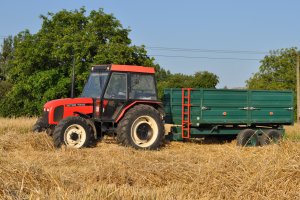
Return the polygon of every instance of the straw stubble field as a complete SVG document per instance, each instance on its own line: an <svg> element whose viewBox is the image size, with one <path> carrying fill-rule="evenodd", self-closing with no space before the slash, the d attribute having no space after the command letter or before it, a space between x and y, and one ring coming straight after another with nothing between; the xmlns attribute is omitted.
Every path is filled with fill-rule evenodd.
<svg viewBox="0 0 300 200"><path fill-rule="evenodd" d="M172 142L159 151L139 151L117 145L114 141L108 138L101 142L94 148L77 150L71 149L64 149L55 150L52 144L52 140L45 134L35 134L30 131L35 119L25 118L17 119L0 119L0 199L7 199L300 199L300 157L299 126L287 127L287 138L280 144L254 148L237 148L235 142L222 144L202 144L198 142L190 142L184 143Z"/></svg>

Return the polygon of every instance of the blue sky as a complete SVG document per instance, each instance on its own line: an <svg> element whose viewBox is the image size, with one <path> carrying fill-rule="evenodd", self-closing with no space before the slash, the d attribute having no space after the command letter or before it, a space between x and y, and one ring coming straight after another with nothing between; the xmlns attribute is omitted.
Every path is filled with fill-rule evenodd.
<svg viewBox="0 0 300 200"><path fill-rule="evenodd" d="M106 13L113 13L116 18L120 20L125 28L131 27L130 37L135 45L145 45L149 47L179 48L188 50L182 51L176 51L152 49L148 49L149 55L155 55L156 62L173 73L193 74L194 72L207 70L216 74L221 78L218 87L240 87L245 86L245 81L254 73L258 71L259 61L266 54L260 53L280 48L299 47L300 43L300 28L299 24L300 14L300 0L253 0L249 1L233 0L187 0L183 1L175 0L153 0L149 1L135 0L92 0L88 1L70 0L61 1L57 0L28 0L24 1L10 0L0 0L0 36L14 35L21 31L28 29L33 33L37 32L41 26L39 15L58 11L62 9L73 10L85 6L88 11L103 8ZM240 52L242 51L253 51L252 54ZM194 52L190 49L199 49ZM227 50L221 52L215 50Z"/></svg>

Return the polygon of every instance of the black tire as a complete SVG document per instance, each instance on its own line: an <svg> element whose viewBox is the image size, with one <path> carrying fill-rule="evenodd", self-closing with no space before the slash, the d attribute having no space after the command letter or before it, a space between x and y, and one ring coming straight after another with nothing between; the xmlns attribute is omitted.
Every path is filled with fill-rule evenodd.
<svg viewBox="0 0 300 200"><path fill-rule="evenodd" d="M240 146L258 146L259 144L258 137L254 130L250 129L245 129L241 131L240 132L237 137L237 145Z"/></svg>
<svg viewBox="0 0 300 200"><path fill-rule="evenodd" d="M156 109L151 106L141 104L143 105L138 105L130 109L121 120L118 125L116 130L117 134L117 142L125 146L129 146L133 147L137 149L156 150L162 146L164 138L164 126L160 114Z"/></svg>
<svg viewBox="0 0 300 200"><path fill-rule="evenodd" d="M55 125L50 125L46 130L47 135L48 135L52 137L53 135L53 133L55 129Z"/></svg>
<svg viewBox="0 0 300 200"><path fill-rule="evenodd" d="M67 147L76 148L81 148L85 147L92 146L94 141L94 137L92 131L92 129L84 118L76 116L71 116L61 120L54 130L53 135L54 146L57 148L61 147L62 145L66 145Z"/></svg>
<svg viewBox="0 0 300 200"><path fill-rule="evenodd" d="M282 133L278 130L274 129L270 129L266 131L259 137L259 142L261 146L267 145L273 143L277 144L282 138Z"/></svg>
<svg viewBox="0 0 300 200"><path fill-rule="evenodd" d="M41 117L39 118L38 119L34 125L32 129L32 131L37 133L38 132L42 132L46 130L48 126L48 124L49 123L45 122L44 118Z"/></svg>

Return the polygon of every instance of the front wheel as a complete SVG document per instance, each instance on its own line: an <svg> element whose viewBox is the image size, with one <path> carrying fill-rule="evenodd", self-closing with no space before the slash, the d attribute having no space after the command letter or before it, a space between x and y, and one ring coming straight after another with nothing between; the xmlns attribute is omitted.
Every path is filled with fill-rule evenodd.
<svg viewBox="0 0 300 200"><path fill-rule="evenodd" d="M57 148L61 147L62 145L66 145L67 147L76 148L81 148L90 146L93 140L93 137L92 130L88 123L84 118L76 116L72 116L61 120L57 126L55 128L53 134L54 146Z"/></svg>
<svg viewBox="0 0 300 200"><path fill-rule="evenodd" d="M164 134L164 126L160 114L156 109L151 106L147 105L137 105L128 111L123 118L119 123L117 129L117 142L125 146L131 146L137 149L145 149L154 150L159 149L163 142Z"/></svg>

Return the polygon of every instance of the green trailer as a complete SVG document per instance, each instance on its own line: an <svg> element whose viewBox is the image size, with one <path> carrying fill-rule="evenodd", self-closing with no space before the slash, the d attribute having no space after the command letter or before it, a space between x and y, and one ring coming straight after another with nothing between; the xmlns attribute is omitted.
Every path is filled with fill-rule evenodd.
<svg viewBox="0 0 300 200"><path fill-rule="evenodd" d="M166 115L165 120L165 124L171 124L171 130L169 134L170 139L175 140L183 140L191 138L207 137L212 136L237 136L237 144L243 146L254 146L267 144L271 142L276 142L281 139L284 132L283 125L292 125L294 121L293 103L294 95L292 91L278 91L256 90L239 90L217 89L183 88L164 89L164 106Z"/></svg>

